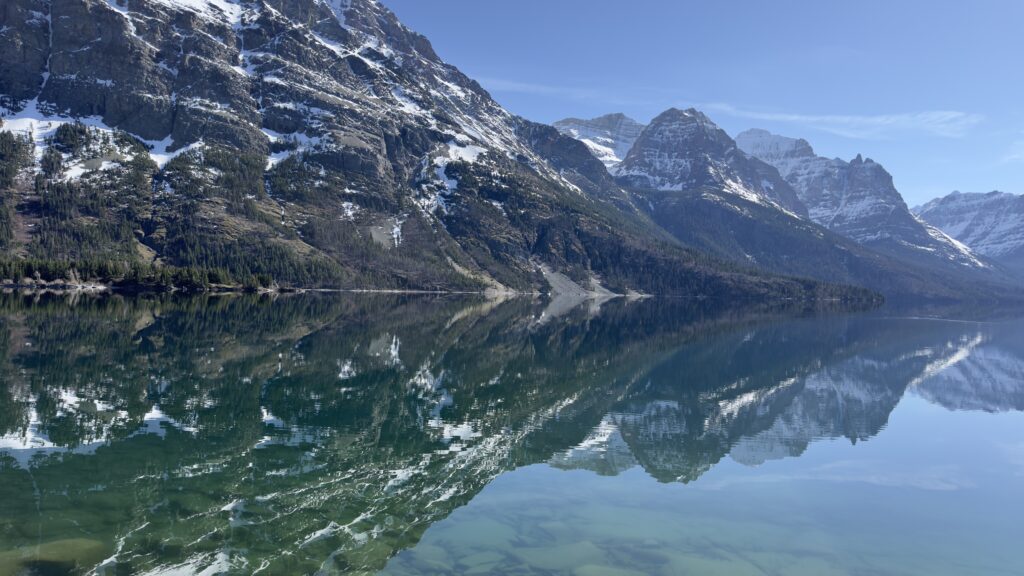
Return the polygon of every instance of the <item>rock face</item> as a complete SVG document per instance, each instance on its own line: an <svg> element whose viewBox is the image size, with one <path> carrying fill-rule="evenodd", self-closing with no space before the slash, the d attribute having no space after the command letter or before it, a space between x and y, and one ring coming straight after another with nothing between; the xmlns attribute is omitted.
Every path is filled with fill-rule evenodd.
<svg viewBox="0 0 1024 576"><path fill-rule="evenodd" d="M612 170L618 182L635 196L638 206L681 243L741 264L773 272L867 286L893 297L916 296L953 297L962 286L953 288L927 271L897 263L813 222L794 190L773 166L743 152L725 132L700 111L672 109L658 116L645 128L624 160Z"/></svg>
<svg viewBox="0 0 1024 576"><path fill-rule="evenodd" d="M876 251L922 267L966 273L985 269L988 265L967 247L914 216L893 184L892 177L880 164L859 155L850 162L817 156L807 141L779 136L763 130L749 130L737 136L736 142L742 150L774 166L795 190L813 221Z"/></svg>
<svg viewBox="0 0 1024 576"><path fill-rule="evenodd" d="M1024 275L1024 196L995 191L988 193L954 193L934 200L914 209L915 214L928 223L968 246L973 250L1003 265L1019 275Z"/></svg>
<svg viewBox="0 0 1024 576"><path fill-rule="evenodd" d="M579 140L585 144L588 148L609 170L622 162L645 127L646 126L620 113L614 113L587 120L575 118L568 118L554 123L554 127L566 135Z"/></svg>
<svg viewBox="0 0 1024 576"><path fill-rule="evenodd" d="M634 204L680 243L731 261L771 272L866 286L897 299L923 297L945 299L1012 295L1008 277L962 244L912 216L882 166L859 157L850 163L817 157L806 141L779 137L763 131L747 131L737 142L698 110L669 109L645 126L622 161L612 164L611 175L635 200ZM598 131L609 142L615 141L612 126L622 115L609 115L593 121L566 120L557 124L562 133L579 139L600 158L591 141Z"/></svg>
<svg viewBox="0 0 1024 576"><path fill-rule="evenodd" d="M628 291L747 295L806 290L809 284L745 276L719 268L681 248L642 214L582 145L550 128L531 123L506 112L475 82L438 58L427 39L409 30L375 0L9 0L0 9L0 98L10 154L0 153L1 173L11 174L0 216L0 242L9 255L44 262L43 275L87 261L102 276L134 276L169 267L186 270L191 280L310 286L440 289L460 288L547 289L542 268L565 274L578 283ZM39 273L20 264L3 269L9 274Z"/></svg>
<svg viewBox="0 0 1024 576"><path fill-rule="evenodd" d="M613 170L619 181L635 189L666 191L680 191L707 188L721 190L759 204L773 205L798 215L806 213L795 193L770 166L742 152L731 138L705 115L694 109L683 110L671 109L655 118L639 137L622 163Z"/></svg>

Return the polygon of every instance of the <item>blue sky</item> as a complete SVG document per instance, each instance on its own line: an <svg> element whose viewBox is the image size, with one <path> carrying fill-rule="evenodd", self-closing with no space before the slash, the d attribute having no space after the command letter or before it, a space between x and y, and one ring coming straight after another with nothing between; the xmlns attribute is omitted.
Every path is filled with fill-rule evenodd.
<svg viewBox="0 0 1024 576"><path fill-rule="evenodd" d="M911 206L954 190L1024 192L1024 3L1018 0L926 1L719 0L711 1L649 0L381 0L408 25L429 38L440 55L478 81L512 112L548 124L567 116L588 117L620 111L644 122L671 106L701 108L732 135L753 126L808 139L819 154L850 159L859 152L886 165Z"/></svg>

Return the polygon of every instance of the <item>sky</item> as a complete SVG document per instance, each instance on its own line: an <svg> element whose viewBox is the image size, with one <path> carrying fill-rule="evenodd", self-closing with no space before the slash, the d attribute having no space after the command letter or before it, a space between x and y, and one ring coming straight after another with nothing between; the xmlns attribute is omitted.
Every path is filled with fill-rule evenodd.
<svg viewBox="0 0 1024 576"><path fill-rule="evenodd" d="M1019 0L922 0L837 2L816 0L514 0L382 0L405 24L429 38L440 56L479 82L509 111L547 124L569 116L587 118L620 111L644 123L669 107L697 107L733 136L753 126L808 140L820 155L850 159L860 153L885 165L911 207L954 190L980 192L998 190L1024 194L1024 3Z"/></svg>

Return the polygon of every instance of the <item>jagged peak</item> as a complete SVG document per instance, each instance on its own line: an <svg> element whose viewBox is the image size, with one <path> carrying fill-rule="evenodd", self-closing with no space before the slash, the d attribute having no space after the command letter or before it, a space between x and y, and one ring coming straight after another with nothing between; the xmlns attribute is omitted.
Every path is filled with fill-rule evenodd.
<svg viewBox="0 0 1024 576"><path fill-rule="evenodd" d="M671 108L655 117L643 132L650 136L657 134L670 134L671 140L686 141L696 138L705 138L717 142L722 146L729 148L734 148L735 144L731 137L704 113L694 108L683 109ZM676 129L682 127L682 131Z"/></svg>
<svg viewBox="0 0 1024 576"><path fill-rule="evenodd" d="M663 122L684 119L707 125L715 128L719 128L709 117L702 112L692 107L684 109L673 107L663 112L654 118L651 123Z"/></svg>

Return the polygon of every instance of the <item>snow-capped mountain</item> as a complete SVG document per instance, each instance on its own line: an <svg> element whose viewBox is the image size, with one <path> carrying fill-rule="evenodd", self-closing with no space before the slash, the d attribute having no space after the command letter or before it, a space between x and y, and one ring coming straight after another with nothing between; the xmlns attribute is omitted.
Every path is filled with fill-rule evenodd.
<svg viewBox="0 0 1024 576"><path fill-rule="evenodd" d="M891 176L878 163L858 157L851 162L817 157L807 141L780 137L761 130L747 131L736 141L699 110L669 109L644 127L621 163L609 160L614 134L605 125L622 115L605 115L601 123L573 120L558 123L562 132L583 141L594 155L605 159L612 175L636 200L636 205L681 243L742 264L773 272L867 286L891 297L935 297L944 299L986 294L1001 298L1013 291L1010 278L961 243L913 216L893 185ZM606 151L593 146L595 138L604 138ZM622 148L626 141L613 141Z"/></svg>
<svg viewBox="0 0 1024 576"><path fill-rule="evenodd" d="M775 135L765 130L755 129L740 133L736 139L738 146L747 153L773 165L795 190L812 220L839 234L882 253L923 266L942 269L952 266L968 271L984 269L990 266L966 246L914 216L895 187L891 176L880 164L859 155L850 162L817 156L808 141Z"/></svg>
<svg viewBox="0 0 1024 576"><path fill-rule="evenodd" d="M914 213L926 222L968 246L973 250L1019 273L1024 273L1024 196L994 191L989 193L965 193L955 192L942 198L938 198L914 209Z"/></svg>
<svg viewBox="0 0 1024 576"><path fill-rule="evenodd" d="M781 179L776 171L741 151L733 140L704 114L694 109L683 110L670 109L657 117L644 129L622 162L612 172L619 180L632 188L661 191L683 191L709 188L723 191L755 203L769 205L800 215L806 213L793 190Z"/></svg>
<svg viewBox="0 0 1024 576"><path fill-rule="evenodd" d="M564 134L582 141L595 156L610 169L622 162L645 127L646 126L620 113L614 113L587 120L575 118L569 118L553 123L554 127Z"/></svg>
<svg viewBox="0 0 1024 576"><path fill-rule="evenodd" d="M772 272L868 286L889 295L932 295L950 297L959 289L929 278L919 270L902 266L812 222L796 193L773 166L743 152L729 136L700 111L671 109L660 115L645 127L622 162L611 168L617 182L630 192L640 209L681 243L745 265Z"/></svg>
<svg viewBox="0 0 1024 576"><path fill-rule="evenodd" d="M643 216L580 142L503 110L477 83L440 59L426 39L407 28L376 0L8 0L0 13L0 104L4 118L0 185L15 197L0 213L0 244L9 253L58 263L41 267L46 276L96 276L105 281L144 280L165 283L449 289L548 290L544 270L558 272L586 285L601 283L617 291L662 292L700 290L775 291L785 281L747 280L697 262ZM16 262L0 271L18 279L41 272ZM98 262L88 270L67 270L69 262Z"/></svg>

